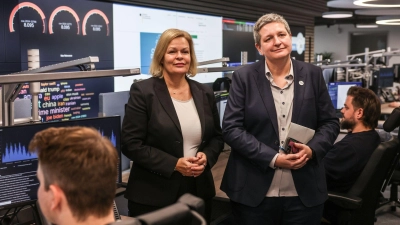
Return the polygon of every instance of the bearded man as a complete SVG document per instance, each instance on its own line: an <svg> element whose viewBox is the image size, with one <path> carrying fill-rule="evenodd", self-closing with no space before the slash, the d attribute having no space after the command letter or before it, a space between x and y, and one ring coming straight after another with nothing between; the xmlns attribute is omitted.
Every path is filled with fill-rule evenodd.
<svg viewBox="0 0 400 225"><path fill-rule="evenodd" d="M340 141L335 144L332 149L328 152L323 160L325 166L328 191L342 192L347 192L352 186L364 168L372 153L380 143L380 135L374 130L377 126L381 110L380 102L374 92L365 88L354 86L348 90L346 100L344 106L341 110L343 117L341 121L341 129L348 129L348 134Z"/></svg>

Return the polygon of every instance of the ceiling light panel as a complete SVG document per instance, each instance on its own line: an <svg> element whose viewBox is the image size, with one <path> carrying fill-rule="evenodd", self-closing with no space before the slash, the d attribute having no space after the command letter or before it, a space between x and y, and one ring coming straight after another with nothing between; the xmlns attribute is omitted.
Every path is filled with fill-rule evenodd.
<svg viewBox="0 0 400 225"><path fill-rule="evenodd" d="M352 12L344 11L333 11L329 12L324 12L322 15L323 18L337 19L338 18L348 18L353 16Z"/></svg>
<svg viewBox="0 0 400 225"><path fill-rule="evenodd" d="M356 28L378 28L378 25L376 24L356 24Z"/></svg>
<svg viewBox="0 0 400 225"><path fill-rule="evenodd" d="M375 7L400 7L400 5L399 0L363 0L355 0L353 3L358 6Z"/></svg>
<svg viewBox="0 0 400 225"><path fill-rule="evenodd" d="M381 17L377 17L376 22L377 24L382 25L400 25L400 16L379 16Z"/></svg>

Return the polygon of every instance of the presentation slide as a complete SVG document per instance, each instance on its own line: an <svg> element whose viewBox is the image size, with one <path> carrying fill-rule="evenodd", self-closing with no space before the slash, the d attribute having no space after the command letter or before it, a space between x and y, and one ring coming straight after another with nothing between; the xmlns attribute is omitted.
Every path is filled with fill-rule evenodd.
<svg viewBox="0 0 400 225"><path fill-rule="evenodd" d="M124 91L129 90L132 83L136 80L145 79L150 77L148 72L157 42L162 32L170 28L176 28L184 30L190 33L193 39L198 62L222 58L222 31L221 27L222 21L222 17L209 16L189 13L132 6L113 4L114 38L114 69L141 68L141 75L126 77L115 77L114 86L114 91ZM221 77L223 73L202 73L196 75L193 79L203 83L210 83L214 82L216 78ZM220 67L221 63L205 65L207 67Z"/></svg>

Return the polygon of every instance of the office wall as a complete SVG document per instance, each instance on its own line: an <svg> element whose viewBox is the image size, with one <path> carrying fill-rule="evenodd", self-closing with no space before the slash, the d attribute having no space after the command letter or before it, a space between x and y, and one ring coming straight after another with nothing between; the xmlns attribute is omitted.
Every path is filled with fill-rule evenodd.
<svg viewBox="0 0 400 225"><path fill-rule="evenodd" d="M314 29L314 35L315 39L314 44L314 51L318 53L326 51L329 52L333 52L333 56L334 60L346 60L346 56L350 53L350 34L357 32L369 33L374 32L386 32L388 35L388 39L387 41L388 47L400 49L400 44L399 40L400 36L400 31L399 26L382 26L378 28L374 29L359 29L352 25L335 25L330 27L322 26L316 26ZM389 61L389 65L396 63L400 63L400 55L395 57L391 57Z"/></svg>

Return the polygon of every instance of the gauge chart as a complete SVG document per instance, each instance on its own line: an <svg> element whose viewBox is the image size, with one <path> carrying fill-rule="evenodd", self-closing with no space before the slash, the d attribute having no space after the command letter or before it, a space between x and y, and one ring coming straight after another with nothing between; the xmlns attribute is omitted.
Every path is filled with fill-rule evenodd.
<svg viewBox="0 0 400 225"><path fill-rule="evenodd" d="M77 25L77 33L79 36L80 30L79 24L80 20L79 17L75 11L71 8L67 6L59 6L61 7L57 7L52 13L49 19L49 33L51 34L55 33L54 32L53 26L55 26L55 17L65 12L66 12L73 16ZM72 26L71 22L70 21L69 22L67 17L64 17L60 19L63 21L58 22L57 26L58 25L62 30L70 30Z"/></svg>
<svg viewBox="0 0 400 225"><path fill-rule="evenodd" d="M89 18L94 15L98 15L103 18L106 25L107 32L106 35L109 36L109 21L106 15L101 11L97 9L92 9L94 10L90 10L85 16L82 23L82 33L84 36L87 35L86 26L87 28ZM92 30L95 31L101 31L102 27L102 25L96 24L91 24Z"/></svg>
<svg viewBox="0 0 400 225"><path fill-rule="evenodd" d="M46 33L46 26L45 19L46 19L45 15L41 9L36 4L29 2L23 2L15 6L11 12L9 19L9 28L10 32L15 32L14 23L15 19L17 19L16 17L17 11L18 13L20 9L22 9L26 8L34 10L40 17L42 21L43 26L42 33ZM25 28L35 28L35 26L38 26L36 20L34 19L21 19L22 26Z"/></svg>

